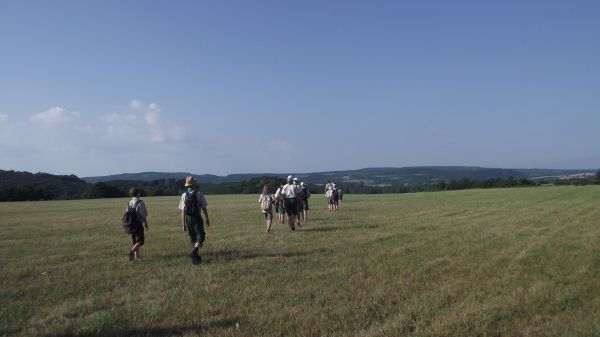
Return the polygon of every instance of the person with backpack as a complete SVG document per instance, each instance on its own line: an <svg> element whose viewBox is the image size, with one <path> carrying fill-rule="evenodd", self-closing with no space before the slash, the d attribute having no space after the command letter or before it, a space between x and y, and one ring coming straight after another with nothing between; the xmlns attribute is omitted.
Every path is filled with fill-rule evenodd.
<svg viewBox="0 0 600 337"><path fill-rule="evenodd" d="M200 213L202 211L206 219L206 226L209 227L210 225L207 208L207 203L203 194L197 190L197 183L193 176L187 176L185 182L186 192L182 194L179 206L179 210L181 211L181 222L183 231L188 233L193 248L189 255L191 257L193 265L201 263L200 249L201 249L205 240L205 230L203 220Z"/></svg>
<svg viewBox="0 0 600 337"><path fill-rule="evenodd" d="M332 185L330 196L330 211L338 212L339 193L337 187L337 186L334 182Z"/></svg>
<svg viewBox="0 0 600 337"><path fill-rule="evenodd" d="M325 193L327 193L331 188L331 180L327 180L329 181L325 184Z"/></svg>
<svg viewBox="0 0 600 337"><path fill-rule="evenodd" d="M281 193L284 199L285 207L288 219L288 225L291 231L295 231L296 223L299 227L299 224L297 202L296 198L300 194L300 190L299 186L293 184L293 178L290 174L287 179L287 184L283 188Z"/></svg>
<svg viewBox="0 0 600 337"><path fill-rule="evenodd" d="M270 192L269 184L265 184L263 188L263 193L260 195L259 200L260 207L265 217L266 221L266 232L269 233L271 228L272 222L272 207L274 203L274 199Z"/></svg>
<svg viewBox="0 0 600 337"><path fill-rule="evenodd" d="M286 211L285 208L284 199L281 193L285 184L282 182L277 190L275 194L276 207L276 211L277 217L278 222L285 224L285 215Z"/></svg>
<svg viewBox="0 0 600 337"><path fill-rule="evenodd" d="M144 229L149 230L147 219L148 213L144 201L140 199L140 193L138 189L134 187L129 189L129 194L132 199L129 202L122 221L125 229L125 232L131 235L133 247L127 253L129 261L132 261L141 257L140 254L140 250L145 241Z"/></svg>
<svg viewBox="0 0 600 337"><path fill-rule="evenodd" d="M303 191L299 183L299 179L296 177L293 178L293 183L295 187L299 192L296 196L296 203L298 211L297 222L298 227L300 227L300 220L304 221L304 215L303 211L304 205L304 200Z"/></svg>
<svg viewBox="0 0 600 337"><path fill-rule="evenodd" d="M303 201L303 207L304 208L299 211L303 212L303 221L307 221L308 219L308 213L309 207L308 200L311 196L310 192L308 188L304 182L301 182L300 186L301 186Z"/></svg>

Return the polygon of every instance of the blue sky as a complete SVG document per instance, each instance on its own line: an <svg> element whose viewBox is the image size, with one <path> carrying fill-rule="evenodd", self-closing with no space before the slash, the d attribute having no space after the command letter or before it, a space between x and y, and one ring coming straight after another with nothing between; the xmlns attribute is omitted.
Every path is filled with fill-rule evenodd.
<svg viewBox="0 0 600 337"><path fill-rule="evenodd" d="M381 166L460 165L521 168L600 168L600 132L600 2L592 1L192 1L0 1L0 168L85 176L144 171L182 171L219 174L258 172L309 172Z"/></svg>

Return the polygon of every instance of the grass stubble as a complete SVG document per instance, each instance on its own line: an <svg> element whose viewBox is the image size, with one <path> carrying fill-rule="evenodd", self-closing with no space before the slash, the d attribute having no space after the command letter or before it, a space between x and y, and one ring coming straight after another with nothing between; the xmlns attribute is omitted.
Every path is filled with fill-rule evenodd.
<svg viewBox="0 0 600 337"><path fill-rule="evenodd" d="M120 220L127 199L0 203L0 335L45 336L509 336L600 336L600 226L599 189L598 186L479 190L393 195L347 195L339 215L327 212L324 198L315 193L311 200L310 220L295 233L276 223L271 234L264 233L264 223L255 196L207 196L212 225L208 230L202 265L194 266L185 255L191 247L178 223L178 197L144 198L150 213L150 226L140 260L130 264L125 255L131 239L121 231Z"/></svg>

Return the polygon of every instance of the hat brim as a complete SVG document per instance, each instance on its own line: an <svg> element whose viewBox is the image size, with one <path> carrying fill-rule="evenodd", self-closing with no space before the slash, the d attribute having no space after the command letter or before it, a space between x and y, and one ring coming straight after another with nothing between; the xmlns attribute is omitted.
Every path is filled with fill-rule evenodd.
<svg viewBox="0 0 600 337"><path fill-rule="evenodd" d="M194 181L190 181L192 182L186 182L184 186L186 187L195 186L196 184L196 182Z"/></svg>

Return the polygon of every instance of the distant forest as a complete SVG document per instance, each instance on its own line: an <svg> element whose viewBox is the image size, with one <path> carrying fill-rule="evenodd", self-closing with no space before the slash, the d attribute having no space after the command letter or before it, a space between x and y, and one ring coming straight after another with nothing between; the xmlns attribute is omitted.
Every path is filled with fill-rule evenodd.
<svg viewBox="0 0 600 337"><path fill-rule="evenodd" d="M105 182L89 183L73 175L64 176L41 173L36 173L9 171L0 170L0 201L26 201L72 199L118 198L127 196L129 188L135 186L140 190L143 196L168 196L179 195L184 192L184 179L165 179L149 181L116 180ZM339 184L345 194L367 194L400 193L456 190L537 186L550 184L577 185L600 184L600 170L596 175L588 179L561 180L549 181L510 177L481 180L466 178L427 184L413 184L374 186L363 183L347 182ZM210 183L201 184L200 190L206 194L260 194L264 185L268 183L273 193L283 181L281 177L269 176L263 176L238 182ZM313 193L324 193L324 186L320 184L307 184L309 189Z"/></svg>

